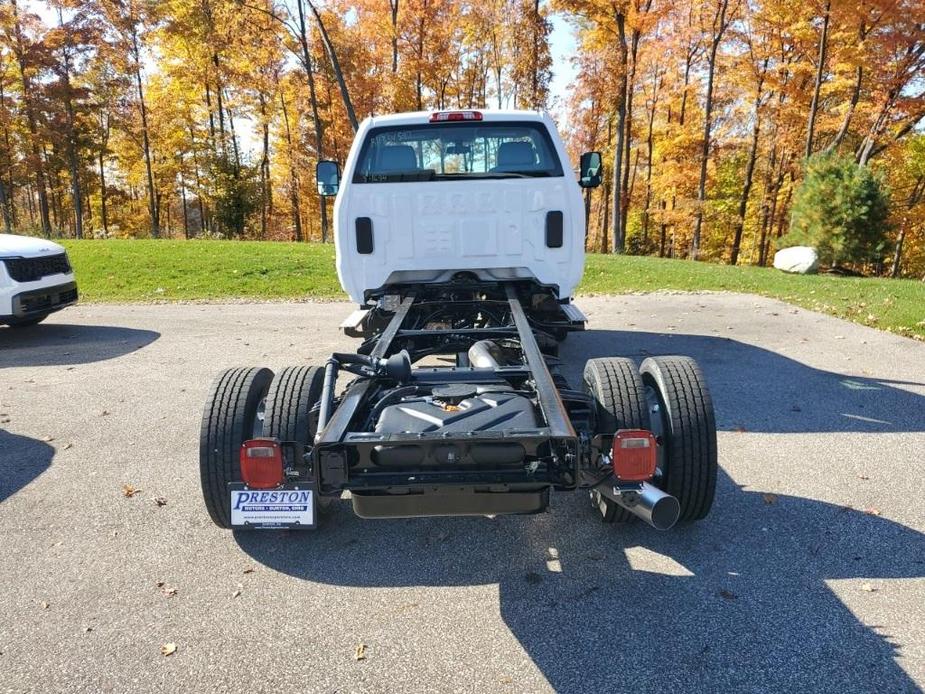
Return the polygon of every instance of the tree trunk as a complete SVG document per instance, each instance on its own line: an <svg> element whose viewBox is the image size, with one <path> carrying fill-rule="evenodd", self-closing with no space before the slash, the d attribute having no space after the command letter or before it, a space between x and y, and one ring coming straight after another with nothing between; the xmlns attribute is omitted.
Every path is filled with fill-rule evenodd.
<svg viewBox="0 0 925 694"><path fill-rule="evenodd" d="M208 114L209 124L209 138L211 151L216 153L215 132L215 121L212 104L211 95L211 89L207 80L205 84L205 97Z"/></svg>
<svg viewBox="0 0 925 694"><path fill-rule="evenodd" d="M398 69L398 22L399 0L389 0L391 15L392 34L391 39L392 61L391 70L394 76Z"/></svg>
<svg viewBox="0 0 925 694"><path fill-rule="evenodd" d="M320 14L311 0L305 0L312 11L318 24L324 46L336 78L347 115L354 133L358 130L358 121L351 101L346 83L335 50L327 32ZM299 14L303 15L301 4L302 0L298 0L299 10Z"/></svg>
<svg viewBox="0 0 925 694"><path fill-rule="evenodd" d="M660 229L659 250L659 257L665 257L667 229L667 224L663 222L659 224ZM662 200L660 205L663 215L667 207L666 200Z"/></svg>
<svg viewBox="0 0 925 694"><path fill-rule="evenodd" d="M266 98L263 92L259 92L259 99L262 124L262 151L260 167L261 191L261 230L262 238L266 239L268 228L269 211L272 206L272 191L270 183L269 144L269 123L266 111Z"/></svg>
<svg viewBox="0 0 925 694"><path fill-rule="evenodd" d="M625 245L629 205L630 199L630 166L632 142L633 98L634 94L638 47L640 32L634 29L631 35L631 47L629 63L629 73L626 88L625 127L626 132L623 147L624 155L621 196L621 228L620 235Z"/></svg>
<svg viewBox="0 0 925 694"><path fill-rule="evenodd" d="M8 234L13 234L11 217L9 209L10 203L6 183L0 180L0 209L1 207L4 221L5 232Z"/></svg>
<svg viewBox="0 0 925 694"><path fill-rule="evenodd" d="M35 168L35 181L38 194L40 219L43 233L45 237L50 237L52 232L49 209L45 167L39 142L37 120L33 98L34 93L26 68L26 52L23 40L21 27L18 16L18 9L16 0L11 0L13 15L15 39L16 43L13 47L17 62L23 87L23 99L29 132L33 164Z"/></svg>
<svg viewBox="0 0 925 694"><path fill-rule="evenodd" d="M650 215L649 208L651 204L651 183L654 165L654 138L653 133L659 86L659 76L658 65L656 62L652 91L651 105L648 113L646 142L647 146L647 164L645 198L642 214L642 229L643 247L647 246L649 233Z"/></svg>
<svg viewBox="0 0 925 694"><path fill-rule="evenodd" d="M757 78L754 106L754 120L751 143L746 167L745 178L739 204L730 259L730 265L736 265L738 260L748 204L757 157L760 132L760 114L764 77L769 61L765 59L762 69Z"/></svg>
<svg viewBox="0 0 925 694"><path fill-rule="evenodd" d="M734 231L734 237L729 264L736 265L738 260L749 198L752 185L755 166L756 162L760 127L756 110L756 120L753 130L752 139L746 169L744 182L738 208L738 213Z"/></svg>
<svg viewBox="0 0 925 694"><path fill-rule="evenodd" d="M239 176L241 167L239 150L235 130L232 110L228 106L227 111L229 125L229 129L234 157L234 169L235 177Z"/></svg>
<svg viewBox="0 0 925 694"><path fill-rule="evenodd" d="M6 233L12 234L15 226L15 191L13 181L13 168L14 154L8 128L4 126L3 135L5 157L7 164L7 181L3 180L0 174L0 195L2 195L2 208ZM0 81L0 111L6 111L6 101L4 84Z"/></svg>
<svg viewBox="0 0 925 694"><path fill-rule="evenodd" d="M159 212L155 194L147 117L147 113L141 76L141 70L140 53L138 44L136 27L133 25L131 29L133 56L135 63L135 75L142 121L143 149L146 169L148 200L151 236L156 239L160 237L160 227Z"/></svg>
<svg viewBox="0 0 925 694"><path fill-rule="evenodd" d="M223 93L224 89L220 69L220 60L217 52L213 52L212 57L212 62L215 69L216 89L216 106L218 117L219 129L220 153L223 158L227 158L227 147L225 125L224 117L225 109L223 102Z"/></svg>
<svg viewBox="0 0 925 694"><path fill-rule="evenodd" d="M180 173L180 181L181 197L183 217L184 234L184 238L188 240L190 239L188 204L185 178L182 172L183 163L182 154L179 156L181 172Z"/></svg>
<svg viewBox="0 0 925 694"><path fill-rule="evenodd" d="M282 90L280 90L280 97L287 143L287 147L290 169L290 199L292 212L295 240L299 242L303 241L299 195L298 191L299 183L298 175L294 158L292 139L288 115L288 111Z"/></svg>
<svg viewBox="0 0 925 694"><path fill-rule="evenodd" d="M808 115L805 155L807 159L811 156L814 135L815 121L817 116L819 96L824 73L826 55L831 1L826 0L823 18L823 25L818 48L817 63L813 94Z"/></svg>
<svg viewBox="0 0 925 694"><path fill-rule="evenodd" d="M856 69L856 77L849 105L839 129L833 142L828 146L827 151L830 152L837 150L846 136L860 97L863 77L863 56ZM862 46L868 32L867 31L866 23L862 20L859 26L858 37L858 44Z"/></svg>
<svg viewBox="0 0 925 694"><path fill-rule="evenodd" d="M108 236L108 222L107 199L107 193L104 162L104 153L102 147L98 154L99 162L100 196L101 208L101 220L104 236Z"/></svg>
<svg viewBox="0 0 925 694"><path fill-rule="evenodd" d="M418 26L416 53L417 58L415 75L416 99L416 106L418 111L423 110L423 81L422 68L424 51L425 31L426 26L425 21L425 16L422 11Z"/></svg>
<svg viewBox="0 0 925 694"><path fill-rule="evenodd" d="M319 113L313 67L307 43L307 29L301 0L298 0L297 4L299 13L300 42L303 54L303 66L306 72L309 88L309 93L315 132L316 156L318 161L323 160L323 128ZM320 195L321 231L321 239L324 243L327 239L328 227L327 208L324 197ZM297 240L302 241L301 221L297 229ZM288 129L288 115L287 120L287 137L289 136ZM353 127L355 133L357 127L356 122ZM313 6L309 3L313 10Z"/></svg>
<svg viewBox="0 0 925 694"><path fill-rule="evenodd" d="M614 154L613 177L613 245L612 252L618 254L624 253L625 248L625 238L623 234L624 226L622 220L623 205L621 193L622 179L622 167L624 155L626 119L626 107L628 76L628 50L625 31L625 15L619 11L615 17L618 29L619 41L618 51L619 57L618 67L620 74L617 90L617 136Z"/></svg>
<svg viewBox="0 0 925 694"><path fill-rule="evenodd" d="M908 220L902 227L897 242L892 263L890 277L895 278L900 277L902 253L908 225ZM921 177L916 182L906 204L907 209L911 210L921 199L925 190L925 177Z"/></svg>
<svg viewBox="0 0 925 694"><path fill-rule="evenodd" d="M697 208L695 215L695 224L690 253L690 258L695 260L699 258L705 201L705 191L712 125L713 94L716 58L718 48L728 24L726 17L729 0L721 0L714 19L714 30L708 62L707 85L706 90L703 134L700 161L700 174L698 188Z"/></svg>

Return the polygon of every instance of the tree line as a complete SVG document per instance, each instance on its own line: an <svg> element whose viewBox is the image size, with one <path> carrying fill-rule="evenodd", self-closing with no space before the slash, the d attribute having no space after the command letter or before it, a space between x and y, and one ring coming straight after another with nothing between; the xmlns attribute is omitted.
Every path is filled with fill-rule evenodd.
<svg viewBox="0 0 925 694"><path fill-rule="evenodd" d="M331 237L330 210L314 189L314 163L320 159L344 159L360 120L368 114L437 108L502 107L540 108L547 102L551 67L548 10L537 0L327 0L54 0L40 1L4 0L0 5L0 205L5 230L64 236L211 236L328 241Z"/></svg>
<svg viewBox="0 0 925 694"><path fill-rule="evenodd" d="M605 184L585 196L589 250L768 264L776 246L812 235L875 234L863 244L822 238L819 246L866 249L854 267L887 275L925 272L925 4L917 0L493 0L4 0L0 5L0 201L4 230L58 236L237 237L326 241L331 239L330 210L313 186L314 162L325 157L343 162L359 120L370 114L410 110L566 105L559 118L573 156L595 148L605 154ZM550 95L552 13L565 17L575 35L574 79L567 94ZM813 191L842 190L841 181L865 181L862 193L839 201L854 222L840 226L825 223L845 210L816 214L815 226L793 216L814 209ZM813 175L834 177L835 186L811 181ZM821 157L836 161L832 166L811 165Z"/></svg>
<svg viewBox="0 0 925 694"><path fill-rule="evenodd" d="M848 253L829 253L834 262L847 259L857 269L885 274L925 274L925 3L918 0L654 0L554 0L553 7L571 17L577 33L579 74L570 99L569 119L574 150L599 149L606 153L607 181L598 193L586 195L590 247L601 250L768 264L776 246L801 241Z"/></svg>

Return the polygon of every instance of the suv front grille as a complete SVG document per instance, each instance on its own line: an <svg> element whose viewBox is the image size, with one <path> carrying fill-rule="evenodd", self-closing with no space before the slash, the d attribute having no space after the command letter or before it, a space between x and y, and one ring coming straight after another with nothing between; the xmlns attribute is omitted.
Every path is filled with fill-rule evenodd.
<svg viewBox="0 0 925 694"><path fill-rule="evenodd" d="M18 282L30 282L38 280L45 276L62 273L69 273L71 269L66 253L56 255L33 258L24 258L6 259L2 261L5 265L11 278Z"/></svg>

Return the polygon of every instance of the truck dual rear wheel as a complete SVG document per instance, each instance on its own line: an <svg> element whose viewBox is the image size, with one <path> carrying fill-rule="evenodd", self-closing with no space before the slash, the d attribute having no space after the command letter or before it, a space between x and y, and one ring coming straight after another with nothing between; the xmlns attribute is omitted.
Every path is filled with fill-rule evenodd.
<svg viewBox="0 0 925 694"><path fill-rule="evenodd" d="M716 426L712 400L700 368L692 358L680 356L648 357L640 367L649 408L651 429L662 442L661 474L653 481L659 488L678 499L680 506L679 521L693 521L703 519L708 515L714 498L718 466L717 459Z"/></svg>
<svg viewBox="0 0 925 694"><path fill-rule="evenodd" d="M586 362L583 378L585 392L593 396L596 404L597 433L611 434L620 429L649 429L649 422L644 384L634 361L626 358L607 357L591 359ZM605 523L626 522L635 518L632 514L595 490L591 490L591 503Z"/></svg>
<svg viewBox="0 0 925 694"><path fill-rule="evenodd" d="M266 415L264 425L264 435L277 438L281 441L297 442L297 450L302 451L308 445L313 445L317 421L310 416L310 411L321 398L324 376L324 369L319 367L299 366L285 368L274 378L266 398ZM322 513L329 509L335 498L317 496L316 509Z"/></svg>
<svg viewBox="0 0 925 694"><path fill-rule="evenodd" d="M200 467L201 485L205 504L211 518L221 528L231 528L229 483L241 481L239 457L240 448L245 440L266 435L264 428L267 395L274 373L267 368L230 368L221 373L214 383L203 414L200 439Z"/></svg>

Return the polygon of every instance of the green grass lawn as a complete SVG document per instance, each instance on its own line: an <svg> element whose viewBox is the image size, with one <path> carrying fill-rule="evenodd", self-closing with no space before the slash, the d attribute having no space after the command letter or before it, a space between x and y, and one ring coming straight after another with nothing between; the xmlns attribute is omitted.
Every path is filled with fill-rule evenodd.
<svg viewBox="0 0 925 694"><path fill-rule="evenodd" d="M89 302L179 301L187 300L344 298L335 274L333 245L235 241L109 240L105 241L64 241L76 271L83 300ZM689 291L730 291L763 295L905 335L925 339L925 283L911 280L864 279L827 276L796 276L765 268L724 266L680 260L590 254L579 294L615 294L666 290Z"/></svg>

